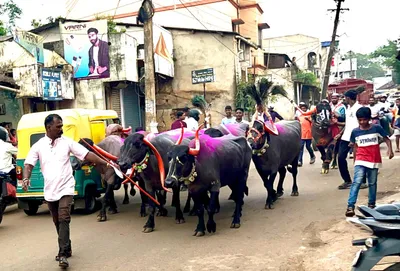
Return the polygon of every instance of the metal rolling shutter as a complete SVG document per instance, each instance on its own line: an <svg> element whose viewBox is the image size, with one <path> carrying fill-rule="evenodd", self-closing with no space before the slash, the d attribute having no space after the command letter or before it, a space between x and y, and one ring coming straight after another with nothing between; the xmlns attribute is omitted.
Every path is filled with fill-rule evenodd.
<svg viewBox="0 0 400 271"><path fill-rule="evenodd" d="M111 104L111 109L116 111L120 119L122 118L121 109L121 108L120 89L111 89L111 96L110 94L111 101L110 106Z"/></svg>

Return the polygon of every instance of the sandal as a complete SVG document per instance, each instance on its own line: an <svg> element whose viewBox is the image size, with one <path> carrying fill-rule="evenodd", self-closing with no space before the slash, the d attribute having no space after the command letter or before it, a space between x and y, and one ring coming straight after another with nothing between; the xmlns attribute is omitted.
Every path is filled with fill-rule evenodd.
<svg viewBox="0 0 400 271"><path fill-rule="evenodd" d="M60 268L65 269L69 267L69 264L67 260L67 257L63 256L61 256L59 260L59 267L62 267Z"/></svg>
<svg viewBox="0 0 400 271"><path fill-rule="evenodd" d="M355 214L354 207L348 207L345 214L347 218L348 217L353 217Z"/></svg>
<svg viewBox="0 0 400 271"><path fill-rule="evenodd" d="M72 255L72 251L66 253L66 258L70 258ZM57 255L56 257L55 255L55 260L57 261L61 261L59 260L63 257L59 255Z"/></svg>

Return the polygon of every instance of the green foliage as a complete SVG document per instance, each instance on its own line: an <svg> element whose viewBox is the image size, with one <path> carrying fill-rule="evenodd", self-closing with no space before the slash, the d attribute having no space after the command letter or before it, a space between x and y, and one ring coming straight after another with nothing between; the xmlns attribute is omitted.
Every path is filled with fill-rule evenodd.
<svg viewBox="0 0 400 271"><path fill-rule="evenodd" d="M5 27L3 22L1 20L0 22L0 36L5 36L7 33L7 29Z"/></svg>
<svg viewBox="0 0 400 271"><path fill-rule="evenodd" d="M383 70L382 66L373 55L374 54L368 54L352 53L351 56L349 52L345 56L346 59L355 58L357 59L357 78L363 79L366 80L371 80L376 77L381 77L385 75L385 71Z"/></svg>
<svg viewBox="0 0 400 271"><path fill-rule="evenodd" d="M18 20L22 14L22 10L14 2L14 0L9 0L4 3L5 4L0 4L0 15L2 15L6 14L8 17L8 23L7 32L12 33L12 30L15 26L17 18Z"/></svg>
<svg viewBox="0 0 400 271"><path fill-rule="evenodd" d="M196 95L192 98L191 102L194 107L198 107L199 108L204 112L206 112L208 109L208 104L203 95Z"/></svg>
<svg viewBox="0 0 400 271"><path fill-rule="evenodd" d="M43 25L43 24L40 19L36 20L37 19L33 19L31 22L31 26L34 28L37 28Z"/></svg>
<svg viewBox="0 0 400 271"><path fill-rule="evenodd" d="M121 33L125 33L126 31L126 29L117 30L117 23L114 21L112 16L102 15L96 15L95 18L97 20L101 20L105 19L107 20L108 32L110 34Z"/></svg>
<svg viewBox="0 0 400 271"><path fill-rule="evenodd" d="M395 83L400 83L400 61L396 60L397 52L397 47L396 42L388 40L388 44L381 46L372 53L371 56L377 58L385 66L393 69L395 73L394 72L395 75L393 79Z"/></svg>
<svg viewBox="0 0 400 271"><path fill-rule="evenodd" d="M235 107L240 107L244 109L246 111L253 112L256 104L254 99L249 94L253 85L253 83L244 81L242 81L237 84L237 86L235 98Z"/></svg>
<svg viewBox="0 0 400 271"><path fill-rule="evenodd" d="M301 83L305 85L315 86L319 86L319 82L317 77L314 73L305 71L299 70L296 75L295 78L296 81Z"/></svg>

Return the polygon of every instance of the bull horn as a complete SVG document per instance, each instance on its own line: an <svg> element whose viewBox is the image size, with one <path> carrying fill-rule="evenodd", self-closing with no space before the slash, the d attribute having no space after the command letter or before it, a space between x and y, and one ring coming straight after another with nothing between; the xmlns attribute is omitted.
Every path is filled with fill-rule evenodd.
<svg viewBox="0 0 400 271"><path fill-rule="evenodd" d="M122 132L125 133L130 133L132 129L131 125L129 128L126 128L122 129Z"/></svg>
<svg viewBox="0 0 400 271"><path fill-rule="evenodd" d="M197 156L199 154L200 148L199 132L202 127L205 124L201 124L198 128L195 135L195 148L193 149L194 148L189 148L189 150L188 154L190 155Z"/></svg>
<svg viewBox="0 0 400 271"><path fill-rule="evenodd" d="M119 160L117 159L119 158L105 151L101 148L94 144L93 145L93 149L94 149L99 153L105 157L111 160L115 161Z"/></svg>
<svg viewBox="0 0 400 271"><path fill-rule="evenodd" d="M164 164L162 158L160 154L153 144L151 142L144 138L143 141L153 152L155 155L158 163L160 174L160 179L161 185L164 190L168 192L171 192L171 190L167 189L165 186L165 171Z"/></svg>
<svg viewBox="0 0 400 271"><path fill-rule="evenodd" d="M177 141L175 145L180 145L183 139L184 133L184 127L181 123L181 132L180 136Z"/></svg>

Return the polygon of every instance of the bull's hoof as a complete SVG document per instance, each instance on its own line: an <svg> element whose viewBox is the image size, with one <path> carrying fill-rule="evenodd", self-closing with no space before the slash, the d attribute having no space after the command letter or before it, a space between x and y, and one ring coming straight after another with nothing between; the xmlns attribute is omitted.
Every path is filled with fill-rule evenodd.
<svg viewBox="0 0 400 271"><path fill-rule="evenodd" d="M129 200L130 199L126 198L124 199L122 204L127 205L125 204L129 204Z"/></svg>
<svg viewBox="0 0 400 271"><path fill-rule="evenodd" d="M184 218L180 218L175 220L176 222L176 224L184 224L185 223L185 219Z"/></svg>
<svg viewBox="0 0 400 271"><path fill-rule="evenodd" d="M284 193L282 190L281 192L277 192L276 196L277 194L277 198L279 198L283 196L284 194Z"/></svg>
<svg viewBox="0 0 400 271"><path fill-rule="evenodd" d="M268 203L265 205L265 209L274 209L274 207L273 203Z"/></svg>
<svg viewBox="0 0 400 271"><path fill-rule="evenodd" d="M150 233L154 231L154 228L152 227L144 227L143 232L144 233Z"/></svg>
<svg viewBox="0 0 400 271"><path fill-rule="evenodd" d="M337 164L332 164L331 167L331 169L337 169L338 168Z"/></svg>
<svg viewBox="0 0 400 271"><path fill-rule="evenodd" d="M215 221L208 221L207 224L207 230L209 233L213 233L211 232L215 233L216 231L216 225Z"/></svg>
<svg viewBox="0 0 400 271"><path fill-rule="evenodd" d="M107 216L104 214L99 214L97 217L97 221L99 222L103 222L107 221Z"/></svg>
<svg viewBox="0 0 400 271"><path fill-rule="evenodd" d="M136 194L136 190L133 188L131 188L130 193L130 194L133 198Z"/></svg>
<svg viewBox="0 0 400 271"><path fill-rule="evenodd" d="M326 169L322 168L321 170L321 174L328 174L329 173L329 169Z"/></svg>
<svg viewBox="0 0 400 271"><path fill-rule="evenodd" d="M294 192L293 193L292 191L291 196L297 196L295 197L299 196L299 192L297 191Z"/></svg>
<svg viewBox="0 0 400 271"><path fill-rule="evenodd" d="M232 223L230 227L231 228L236 228L234 229L240 228L241 224L239 223Z"/></svg>
<svg viewBox="0 0 400 271"><path fill-rule="evenodd" d="M194 231L196 232L192 235L196 237L201 237L205 235L205 232L203 231Z"/></svg>
<svg viewBox="0 0 400 271"><path fill-rule="evenodd" d="M168 210L164 208L160 208L157 213L157 216L166 217L168 214Z"/></svg>

